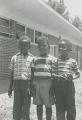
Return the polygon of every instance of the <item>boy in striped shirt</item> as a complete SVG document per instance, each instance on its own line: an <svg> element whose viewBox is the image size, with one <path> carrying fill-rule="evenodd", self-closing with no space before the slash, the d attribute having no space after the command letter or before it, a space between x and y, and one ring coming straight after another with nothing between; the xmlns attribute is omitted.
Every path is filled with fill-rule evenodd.
<svg viewBox="0 0 82 120"><path fill-rule="evenodd" d="M69 42L65 40L61 40L61 42L59 44L59 54L60 54L57 64L57 68L56 72L57 76L56 75L54 81L55 89L56 105L57 120L75 120L76 115L75 100L75 89L74 85L73 80L74 79L78 78L80 75L79 69L77 65L77 63L75 59L69 58L69 53L71 50L72 44ZM65 119L65 116L65 112L67 112L67 115Z"/></svg>
<svg viewBox="0 0 82 120"><path fill-rule="evenodd" d="M46 37L42 36L43 37L39 37L38 40L38 47L40 55L34 58L33 62L32 75L33 79L30 80L33 80L33 84L35 91L35 93L33 97L33 101L36 106L37 104L37 114L38 120L42 120L43 118L42 119L43 115L43 105L45 105L46 109L46 120L51 120L52 112L52 106L54 103L54 95L50 94L50 91L52 86L52 82L51 78L53 73L55 69L55 64L57 59L55 57L48 54L48 50L49 46L48 41Z"/></svg>

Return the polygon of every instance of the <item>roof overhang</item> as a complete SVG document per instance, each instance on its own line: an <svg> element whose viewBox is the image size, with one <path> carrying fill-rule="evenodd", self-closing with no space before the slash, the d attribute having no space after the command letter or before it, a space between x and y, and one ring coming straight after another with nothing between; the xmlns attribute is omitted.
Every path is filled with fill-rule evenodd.
<svg viewBox="0 0 82 120"><path fill-rule="evenodd" d="M27 25L27 26L43 32L46 33L57 36L61 36L60 35L65 38L78 45L82 46L82 32L81 32L67 21L51 8L44 3L43 4L42 0L0 0L0 15L4 16L11 19L15 20L23 24Z"/></svg>

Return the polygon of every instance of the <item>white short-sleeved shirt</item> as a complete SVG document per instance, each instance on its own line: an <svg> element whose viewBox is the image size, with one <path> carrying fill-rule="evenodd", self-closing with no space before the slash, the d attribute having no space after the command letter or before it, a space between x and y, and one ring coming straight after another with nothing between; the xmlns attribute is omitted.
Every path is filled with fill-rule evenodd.
<svg viewBox="0 0 82 120"><path fill-rule="evenodd" d="M25 56L20 53L18 53L12 57L10 64L10 69L13 70L14 74L14 80L30 80L31 74L31 66L33 57L32 53L31 55L29 52L27 56Z"/></svg>

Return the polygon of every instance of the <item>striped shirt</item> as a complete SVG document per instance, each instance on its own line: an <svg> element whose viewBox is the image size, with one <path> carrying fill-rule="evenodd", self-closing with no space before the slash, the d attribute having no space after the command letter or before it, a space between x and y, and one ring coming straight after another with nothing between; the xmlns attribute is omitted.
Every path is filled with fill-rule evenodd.
<svg viewBox="0 0 82 120"><path fill-rule="evenodd" d="M31 65L33 57L33 55L29 53L28 54L27 56L22 55L21 53L18 53L12 57L10 64L10 69L14 71L14 80L30 80L31 74Z"/></svg>
<svg viewBox="0 0 82 120"><path fill-rule="evenodd" d="M45 80L50 79L52 74L55 70L55 64L57 60L58 59L53 56L49 55L45 57L43 57L39 56L34 58L33 62L34 72L34 78L37 80L43 80L41 79Z"/></svg>
<svg viewBox="0 0 82 120"><path fill-rule="evenodd" d="M74 78L78 77L77 74L78 73L80 72L76 61L75 59L69 58L69 59L62 61L64 60L58 59L58 60L57 64L58 62L57 66L56 73L60 75L67 74L67 73L71 73L73 75L73 79Z"/></svg>

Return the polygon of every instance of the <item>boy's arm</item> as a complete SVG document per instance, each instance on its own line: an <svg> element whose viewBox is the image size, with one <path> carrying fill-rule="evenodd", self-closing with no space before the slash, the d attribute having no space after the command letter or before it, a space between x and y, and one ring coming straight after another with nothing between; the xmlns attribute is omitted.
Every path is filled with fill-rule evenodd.
<svg viewBox="0 0 82 120"><path fill-rule="evenodd" d="M34 73L34 68L31 68L31 78L30 85L32 86L33 85Z"/></svg>
<svg viewBox="0 0 82 120"><path fill-rule="evenodd" d="M31 79L30 84L31 96L35 96L36 92L36 90L35 90L33 82L34 78L35 65L35 57L32 61L31 68Z"/></svg>
<svg viewBox="0 0 82 120"><path fill-rule="evenodd" d="M10 83L8 92L8 96L11 97L12 96L12 92L14 79L13 74L13 69L10 74Z"/></svg>
<svg viewBox="0 0 82 120"><path fill-rule="evenodd" d="M15 61L13 56L10 63L10 68L9 66L10 72L10 83L8 93L9 97L13 96L12 95L12 91L14 78L14 65Z"/></svg>
<svg viewBox="0 0 82 120"><path fill-rule="evenodd" d="M73 77L73 79L76 79L80 77L80 71L76 61L74 61L73 64L72 68L74 72Z"/></svg>
<svg viewBox="0 0 82 120"><path fill-rule="evenodd" d="M34 74L34 68L31 68L31 79L30 86L31 96L35 96L36 92L36 91L33 84Z"/></svg>
<svg viewBox="0 0 82 120"><path fill-rule="evenodd" d="M72 73L68 73L66 74L67 80L72 80L76 79L80 77L80 71L78 66L76 60L74 60L73 59L72 64L71 68L72 66L71 72L72 70Z"/></svg>

